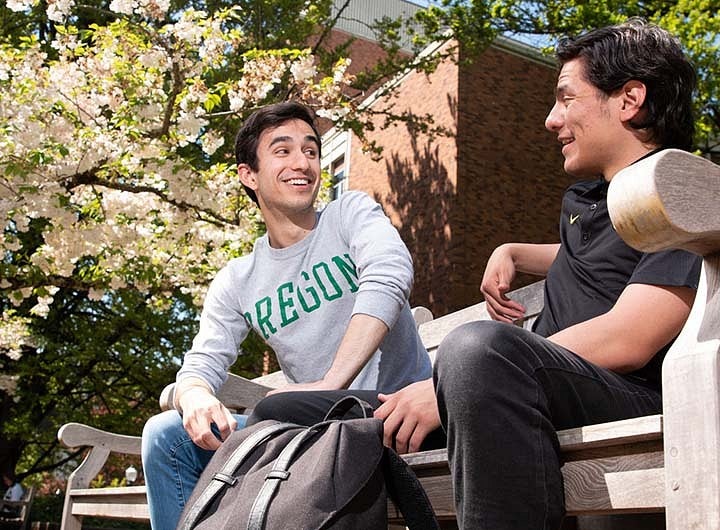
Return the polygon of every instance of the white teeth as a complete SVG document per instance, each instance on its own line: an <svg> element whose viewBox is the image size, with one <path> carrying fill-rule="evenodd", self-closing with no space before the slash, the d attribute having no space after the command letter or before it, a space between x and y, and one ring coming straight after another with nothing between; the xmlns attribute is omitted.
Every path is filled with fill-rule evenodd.
<svg viewBox="0 0 720 530"><path fill-rule="evenodd" d="M288 182L293 185L302 185L309 184L309 180L305 179L290 179Z"/></svg>

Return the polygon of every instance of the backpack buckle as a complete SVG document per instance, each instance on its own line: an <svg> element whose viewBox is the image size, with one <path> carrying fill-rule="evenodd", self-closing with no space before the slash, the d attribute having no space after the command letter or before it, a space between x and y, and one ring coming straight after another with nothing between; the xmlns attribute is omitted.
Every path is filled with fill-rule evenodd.
<svg viewBox="0 0 720 530"><path fill-rule="evenodd" d="M231 475L226 474L221 472L217 472L213 477L213 480L217 480L226 484L232 487L238 482L237 478Z"/></svg>
<svg viewBox="0 0 720 530"><path fill-rule="evenodd" d="M271 470L266 476L266 480L286 480L290 477L290 472L281 470Z"/></svg>

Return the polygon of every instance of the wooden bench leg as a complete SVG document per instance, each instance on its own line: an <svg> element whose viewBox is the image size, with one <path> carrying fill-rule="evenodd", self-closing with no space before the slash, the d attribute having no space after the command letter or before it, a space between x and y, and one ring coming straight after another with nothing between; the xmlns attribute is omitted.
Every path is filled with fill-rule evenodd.
<svg viewBox="0 0 720 530"><path fill-rule="evenodd" d="M100 471L107 460L111 450L96 445L87 455L81 464L70 476L67 483L61 523L61 530L81 530L82 524L82 518L73 515L73 503L72 490L87 488L92 480Z"/></svg>

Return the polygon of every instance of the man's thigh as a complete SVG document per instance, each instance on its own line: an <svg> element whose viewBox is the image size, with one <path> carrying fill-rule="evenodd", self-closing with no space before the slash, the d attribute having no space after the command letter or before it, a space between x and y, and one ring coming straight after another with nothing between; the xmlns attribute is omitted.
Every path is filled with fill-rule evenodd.
<svg viewBox="0 0 720 530"><path fill-rule="evenodd" d="M346 396L355 396L366 402L373 408L379 407L380 403L377 397L378 392L373 390L331 390L327 391L309 391L287 392L272 395L265 398L258 403L248 419L247 425L251 425L260 421L271 419L280 421L296 423L302 425L312 425L323 420L334 403ZM353 407L345 417L349 419L363 416L359 407Z"/></svg>
<svg viewBox="0 0 720 530"><path fill-rule="evenodd" d="M435 376L442 403L454 408L456 417L467 417L467 421L474 423L492 422L494 416L507 414L500 408L509 402L537 409L552 422L556 430L656 413L661 409L661 394L643 382L595 365L563 347L530 331L513 326L491 321L479 321L464 325L451 333L439 347Z"/></svg>

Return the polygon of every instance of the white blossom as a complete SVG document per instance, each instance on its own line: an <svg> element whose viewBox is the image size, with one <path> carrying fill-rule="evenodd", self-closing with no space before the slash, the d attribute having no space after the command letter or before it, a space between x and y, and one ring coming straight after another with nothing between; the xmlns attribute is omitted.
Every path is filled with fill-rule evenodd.
<svg viewBox="0 0 720 530"><path fill-rule="evenodd" d="M236 112L241 110L245 107L246 99L243 93L239 90L235 89L232 89L228 91L229 104L230 110Z"/></svg>
<svg viewBox="0 0 720 530"><path fill-rule="evenodd" d="M211 131L203 135L202 140L203 151L207 154L210 155L214 154L217 150L219 148L223 145L225 141L223 137Z"/></svg>
<svg viewBox="0 0 720 530"><path fill-rule="evenodd" d="M36 305L30 309L30 313L44 318L48 315L49 311L49 307L53 300L53 296L39 296Z"/></svg>
<svg viewBox="0 0 720 530"><path fill-rule="evenodd" d="M15 393L17 386L18 380L18 376L12 376L0 374L0 390L11 396ZM15 358L12 355L11 358Z"/></svg>
<svg viewBox="0 0 720 530"><path fill-rule="evenodd" d="M336 63L333 75L333 79L336 83L340 83L344 80L347 69L352 62L350 58L346 58L340 60Z"/></svg>
<svg viewBox="0 0 720 530"><path fill-rule="evenodd" d="M102 289L91 288L88 293L88 298L91 300L96 301L100 301L103 297L105 293L106 292Z"/></svg>
<svg viewBox="0 0 720 530"><path fill-rule="evenodd" d="M112 0L109 7L110 10L116 13L128 15L132 14L137 5L137 2L133 0Z"/></svg>
<svg viewBox="0 0 720 530"><path fill-rule="evenodd" d="M332 120L334 122L340 119L346 117L350 110L346 107L335 107L330 109L324 108L318 109L316 112L318 116Z"/></svg>
<svg viewBox="0 0 720 530"><path fill-rule="evenodd" d="M138 8L138 13L144 16L158 20L162 20L165 16L169 8L169 0L140 0Z"/></svg>
<svg viewBox="0 0 720 530"><path fill-rule="evenodd" d="M299 60L294 61L290 68L291 73L296 82L304 83L305 82L310 81L316 76L317 72L316 68L314 65L314 57L308 55L297 59Z"/></svg>
<svg viewBox="0 0 720 530"><path fill-rule="evenodd" d="M0 353L3 353L13 360L18 360L21 356L23 346L33 346L32 336L29 327L30 320L27 318L16 316L13 310L5 310L0 318Z"/></svg>
<svg viewBox="0 0 720 530"><path fill-rule="evenodd" d="M343 107L341 86L349 79L345 69L317 83L313 57L305 50L280 50L247 54L240 77L229 81L216 74L230 61L237 61L240 33L225 30L221 17L189 9L161 28L141 20L129 26L120 21L89 30L92 34L80 44L72 30L59 35L52 44L58 56L48 58L37 41L21 51L0 46L0 121L5 124L0 129L0 222L4 228L0 248L7 253L26 251L12 231L26 232L42 218L41 244L34 246L13 277L0 279L1 294L16 308L32 296L38 297L30 315L43 318L51 307L58 287L43 285L52 275L73 284L81 276L90 299L101 300L107 289L133 288L161 299L178 287L200 304L208 282L229 258L239 255L256 233L260 217L243 191L230 158L209 168L196 164L196 151L178 149L191 143L211 156L227 143L219 125L205 107L210 95L224 93L227 97L216 103L219 114L242 111L261 102L291 73L295 84L293 95L339 115L349 109ZM112 11L143 19L162 16L167 4L164 0L112 0ZM73 0L57 0L49 2L57 17L68 15ZM0 320L0 335L7 344L10 328L17 335L17 321ZM28 1L11 0L8 6L30 6ZM0 345L1 354L22 350ZM171 86L177 86L177 98L171 99ZM90 257L93 271L84 269ZM225 86L213 84L221 78Z"/></svg>
<svg viewBox="0 0 720 530"><path fill-rule="evenodd" d="M16 12L22 12L30 8L36 4L36 0L6 0L6 5L9 10Z"/></svg>
<svg viewBox="0 0 720 530"><path fill-rule="evenodd" d="M48 19L57 22L64 22L69 15L74 5L74 0L47 0L48 5L47 12Z"/></svg>

